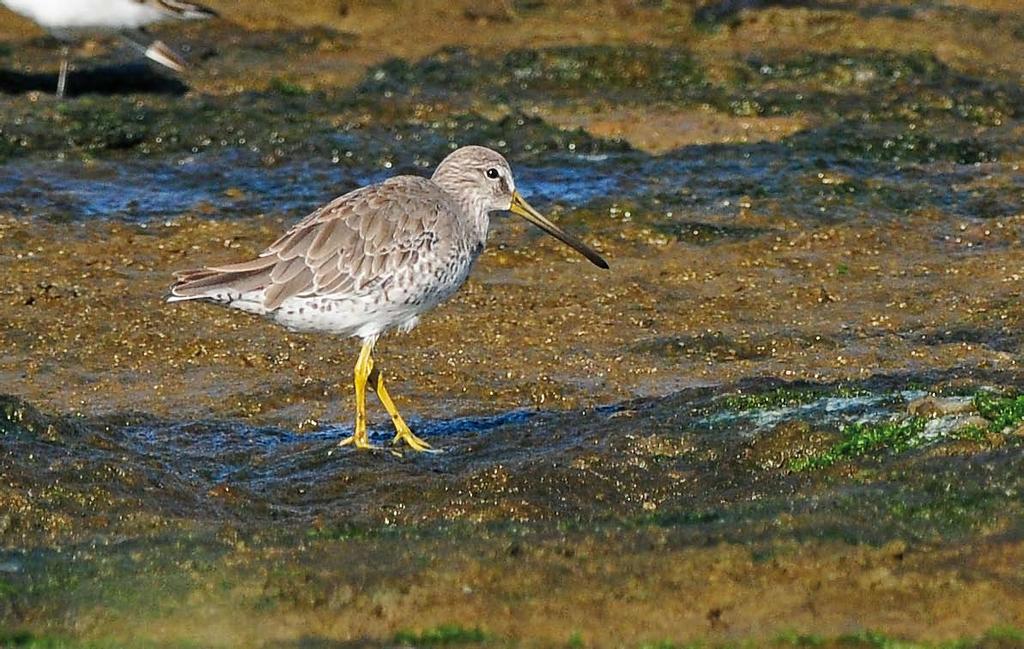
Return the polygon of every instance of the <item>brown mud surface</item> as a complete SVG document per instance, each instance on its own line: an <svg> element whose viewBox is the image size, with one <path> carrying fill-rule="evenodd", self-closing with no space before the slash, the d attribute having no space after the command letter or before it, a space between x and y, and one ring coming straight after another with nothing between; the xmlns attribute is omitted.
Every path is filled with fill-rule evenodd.
<svg viewBox="0 0 1024 649"><path fill-rule="evenodd" d="M0 518L0 647L646 646L1024 647L1024 374L1020 365L1024 271L1024 16L1013 2L553 2L395 2L214 3L230 20L157 29L198 65L181 79L133 62L116 40L80 41L67 102L53 100L55 44L9 13L0 15L0 394ZM525 196L610 259L605 273L513 218L495 218L489 244L464 289L407 335L384 337L375 356L412 427L445 452L420 456L392 448L363 454L335 447L351 430L351 373L357 342L287 332L256 318L204 304L163 304L173 270L253 256L304 213L355 186L401 172L425 174L454 145L491 145L508 154ZM382 409L371 412L374 440L386 447L392 432Z"/></svg>

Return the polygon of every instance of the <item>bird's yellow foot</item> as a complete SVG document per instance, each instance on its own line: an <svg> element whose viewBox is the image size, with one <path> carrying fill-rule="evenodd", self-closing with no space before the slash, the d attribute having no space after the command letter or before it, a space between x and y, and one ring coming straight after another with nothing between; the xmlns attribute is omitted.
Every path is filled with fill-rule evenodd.
<svg viewBox="0 0 1024 649"><path fill-rule="evenodd" d="M398 429L397 433L393 439L392 444L400 443L400 441L404 442L413 450L419 452L429 452L436 453L440 451L431 447L429 443L415 435L408 427L403 427Z"/></svg>
<svg viewBox="0 0 1024 649"><path fill-rule="evenodd" d="M367 385L372 388L391 417L397 433L391 443L405 442L413 451L437 453L441 451L432 448L429 443L415 435L404 421L399 413L384 384L383 374L375 368L369 373Z"/></svg>
<svg viewBox="0 0 1024 649"><path fill-rule="evenodd" d="M380 448L370 443L368 436L364 431L362 435L354 434L344 439L338 443L338 447L352 445L357 449L366 450L372 450Z"/></svg>

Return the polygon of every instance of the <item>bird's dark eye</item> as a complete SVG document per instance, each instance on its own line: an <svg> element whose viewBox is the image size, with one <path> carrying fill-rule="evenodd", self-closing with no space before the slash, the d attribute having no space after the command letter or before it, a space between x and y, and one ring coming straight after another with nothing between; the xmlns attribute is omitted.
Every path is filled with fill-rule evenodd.
<svg viewBox="0 0 1024 649"><path fill-rule="evenodd" d="M487 177L492 179L496 179L500 177L499 171L495 168L489 168L486 172Z"/></svg>

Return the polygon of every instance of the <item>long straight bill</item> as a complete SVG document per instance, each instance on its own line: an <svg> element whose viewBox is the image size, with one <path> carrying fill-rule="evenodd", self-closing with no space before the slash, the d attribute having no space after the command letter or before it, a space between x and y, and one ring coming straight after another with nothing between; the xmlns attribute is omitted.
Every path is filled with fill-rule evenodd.
<svg viewBox="0 0 1024 649"><path fill-rule="evenodd" d="M527 220L574 249L580 253L597 266L604 269L608 269L609 265L597 252L575 237L566 232L541 214L526 202L519 193L515 191L509 210Z"/></svg>
<svg viewBox="0 0 1024 649"><path fill-rule="evenodd" d="M161 41L158 40L153 42L143 50L145 56L162 65L178 72L183 72L187 67L186 62L173 50Z"/></svg>

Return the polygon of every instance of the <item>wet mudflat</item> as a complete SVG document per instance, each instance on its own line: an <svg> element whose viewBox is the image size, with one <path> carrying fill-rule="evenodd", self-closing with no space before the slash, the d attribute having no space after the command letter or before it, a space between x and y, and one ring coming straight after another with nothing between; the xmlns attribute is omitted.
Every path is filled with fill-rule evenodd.
<svg viewBox="0 0 1024 649"><path fill-rule="evenodd" d="M1020 368L1024 214L1024 58L1024 19L1011 2L885 3L865 2L562 5L542 2L504 6L313 7L283 28L262 4L221 7L234 21L165 29L201 65L183 80L120 64L125 54L104 41L84 44L76 98L61 104L47 95L53 46L18 22L0 23L0 350L0 565L0 646L309 647L467 644L493 646L1021 646L1024 642L1024 373ZM288 224L343 191L400 172L426 174L449 149L469 142L490 145L508 154L527 198L607 255L613 270L602 273L518 222L497 218L489 245L464 290L409 334L382 340L379 359L412 426L445 453L353 452L335 446L351 432L350 381L356 343L285 332L257 319L205 305L163 305L171 270L256 254ZM382 409L372 413L373 439L386 448L392 430Z"/></svg>

